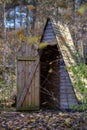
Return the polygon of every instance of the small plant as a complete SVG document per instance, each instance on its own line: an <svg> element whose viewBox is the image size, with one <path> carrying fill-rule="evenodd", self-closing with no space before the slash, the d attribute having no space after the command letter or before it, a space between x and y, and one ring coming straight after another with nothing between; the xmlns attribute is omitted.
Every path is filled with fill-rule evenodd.
<svg viewBox="0 0 87 130"><path fill-rule="evenodd" d="M87 66L83 63L79 62L79 64L75 66L71 66L69 69L69 71L73 73L73 85L75 89L76 95L78 99L82 104L78 106L78 110L80 111L84 110L84 112L87 108ZM71 108L76 109L74 106Z"/></svg>

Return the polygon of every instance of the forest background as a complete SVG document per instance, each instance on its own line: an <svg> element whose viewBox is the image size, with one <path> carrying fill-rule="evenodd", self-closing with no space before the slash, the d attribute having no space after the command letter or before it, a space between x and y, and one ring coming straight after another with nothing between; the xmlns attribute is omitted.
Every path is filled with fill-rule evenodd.
<svg viewBox="0 0 87 130"><path fill-rule="evenodd" d="M14 105L17 94L16 87L16 55L20 47L27 43L28 41L31 45L33 42L36 46L36 48L39 48L39 44L40 38L42 34L44 26L48 17L57 19L65 23L69 26L72 38L79 55L84 66L82 66L82 73L87 70L86 66L87 62L87 0L43 0L20 0L22 1L16 0L0 0L0 107L3 108ZM81 92L82 90L83 92L81 84L80 86Z"/></svg>

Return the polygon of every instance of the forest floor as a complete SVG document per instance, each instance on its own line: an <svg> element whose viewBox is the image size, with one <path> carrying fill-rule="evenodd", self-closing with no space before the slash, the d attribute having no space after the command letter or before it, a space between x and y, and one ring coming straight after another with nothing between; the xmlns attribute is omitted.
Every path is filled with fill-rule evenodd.
<svg viewBox="0 0 87 130"><path fill-rule="evenodd" d="M67 112L50 111L49 110L43 111L41 110L37 112L29 112L31 113L27 112L28 113L22 112L15 112L17 111L11 112L1 111L0 114L0 130L87 130L87 118L85 115L85 119L82 112L73 112L75 113Z"/></svg>

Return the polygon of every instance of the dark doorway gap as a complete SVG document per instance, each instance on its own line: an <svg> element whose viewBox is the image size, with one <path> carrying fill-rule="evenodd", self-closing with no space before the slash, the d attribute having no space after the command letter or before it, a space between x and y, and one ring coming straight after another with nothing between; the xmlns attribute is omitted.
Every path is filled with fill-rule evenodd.
<svg viewBox="0 0 87 130"><path fill-rule="evenodd" d="M41 94L40 104L41 102L40 106L43 108L55 109L57 108L58 110L59 106L59 80L60 82L59 77L60 77L59 74L59 68L60 64L59 61L60 57L60 53L59 53L57 45L53 45L55 46L47 46L44 50L43 48L42 54L40 58L40 85L41 89L40 89L41 91L40 96Z"/></svg>

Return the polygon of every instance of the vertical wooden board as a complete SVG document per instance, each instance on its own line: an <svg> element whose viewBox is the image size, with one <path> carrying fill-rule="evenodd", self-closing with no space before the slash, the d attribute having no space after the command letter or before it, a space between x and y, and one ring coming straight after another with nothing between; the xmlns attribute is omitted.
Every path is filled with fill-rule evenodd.
<svg viewBox="0 0 87 130"><path fill-rule="evenodd" d="M19 98L21 89L21 75L22 77L21 72L22 68L21 67L21 61L17 61L17 100Z"/></svg>
<svg viewBox="0 0 87 130"><path fill-rule="evenodd" d="M24 67L24 61L21 61L21 93L24 86L24 73L25 73L23 69Z"/></svg>
<svg viewBox="0 0 87 130"><path fill-rule="evenodd" d="M31 106L31 102L32 96L31 98L32 90L30 85L29 87L28 94L29 92L27 99L28 99L28 103L30 107ZM32 61L29 61L29 67L28 72L29 70L29 74L30 76L32 65ZM29 48L28 55L31 56L32 50L31 51L31 46L29 46ZM28 75L28 77L29 77L29 76ZM28 79L29 81L29 78Z"/></svg>
<svg viewBox="0 0 87 130"><path fill-rule="evenodd" d="M34 105L34 77L33 77L31 85L31 89L32 93L31 98L31 103L33 107ZM34 45L31 45L31 53L32 51L31 56L34 56L34 52L35 54L34 49ZM33 63L35 62L34 60Z"/></svg>
<svg viewBox="0 0 87 130"><path fill-rule="evenodd" d="M33 87L34 83L33 78L29 89L29 106L32 106L34 103L34 93L33 89L35 89ZM30 47L29 56L32 56L30 57L34 56L34 49L32 44ZM31 69L34 63L34 61L30 61L29 67L30 67L29 71L31 74Z"/></svg>
<svg viewBox="0 0 87 130"><path fill-rule="evenodd" d="M29 106L31 106L32 94L32 89L30 85L29 87L28 94L29 92L28 98L28 102ZM31 73L32 64L33 63L29 61L29 73ZM28 80L29 80L29 79L28 78Z"/></svg>
<svg viewBox="0 0 87 130"><path fill-rule="evenodd" d="M25 67L26 71L26 76L25 80L26 82L26 86L28 86L28 82L27 82L29 79L29 77L31 69L31 62L30 61L26 61L26 69ZM25 97L24 106L26 107L30 105L31 105L31 95L30 97L31 93L31 86L30 88L27 92ZM31 46L26 45L26 56L30 56L31 54Z"/></svg>
<svg viewBox="0 0 87 130"><path fill-rule="evenodd" d="M28 77L29 76L28 73L29 71L28 70L29 68L28 61L26 61L26 77L25 78L26 84L25 88L27 85L27 80L29 80ZM25 106L29 105L28 104L28 98L29 92L26 93L25 102Z"/></svg>
<svg viewBox="0 0 87 130"><path fill-rule="evenodd" d="M21 88L22 82L22 75L23 63L22 61L17 60L17 84L18 86L19 84L18 89L20 85ZM25 55L25 47L21 47L17 54L17 56L21 56ZM23 90L21 89L20 87L19 91ZM20 93L19 92L19 94L20 94Z"/></svg>
<svg viewBox="0 0 87 130"><path fill-rule="evenodd" d="M32 96L31 98L32 94L31 85L29 89L29 92L28 103L30 107L32 103L31 102Z"/></svg>
<svg viewBox="0 0 87 130"><path fill-rule="evenodd" d="M34 74L31 85L32 95L32 100L31 98L32 101L31 102L33 107L35 104L35 76Z"/></svg>
<svg viewBox="0 0 87 130"><path fill-rule="evenodd" d="M20 95L22 91L23 87L23 64L25 64L21 61L19 61L20 63L20 88L19 92L20 90L19 95Z"/></svg>
<svg viewBox="0 0 87 130"><path fill-rule="evenodd" d="M26 85L26 61L21 61L22 63L22 80L21 78L22 82L21 92L21 94L23 90ZM23 46L22 49L22 56L26 56L26 46ZM23 106L25 106L25 100L22 105Z"/></svg>
<svg viewBox="0 0 87 130"><path fill-rule="evenodd" d="M24 68L23 80L23 85L22 92L23 90L26 86L26 78L27 74L26 69L26 61L24 61L24 65L23 70ZM25 96L22 106L26 106L26 98Z"/></svg>
<svg viewBox="0 0 87 130"><path fill-rule="evenodd" d="M28 85L27 82L29 79L29 61L26 61L26 65L25 63L26 67L25 70L26 68L26 75L25 79L26 85L25 87ZM25 107L29 105L28 102L29 94L29 90L26 94L25 101ZM26 45L26 49L25 47L26 52L26 56L29 56L29 52L30 50L29 46Z"/></svg>
<svg viewBox="0 0 87 130"><path fill-rule="evenodd" d="M20 72L19 67L19 62L17 60L17 99L18 101L19 92L20 88L19 90L19 84L20 86L19 81L19 76Z"/></svg>
<svg viewBox="0 0 87 130"><path fill-rule="evenodd" d="M26 82L27 84L27 80L29 80L28 77L29 79L29 74L28 76L29 70L28 72L29 68L29 64L28 61L25 61L25 69L24 67L26 74L25 78L24 76L25 82L25 86L24 87L28 86L27 85ZM23 108L24 106L25 108L28 104L28 95L29 95L27 91L25 98L24 96ZM25 49L25 55L23 56L28 56L28 49L29 49L26 44Z"/></svg>
<svg viewBox="0 0 87 130"><path fill-rule="evenodd" d="M38 106L39 108L40 104L40 86L38 85L40 85L39 81L40 79L39 74L40 76L39 69L39 65L38 65L35 75L35 106Z"/></svg>

